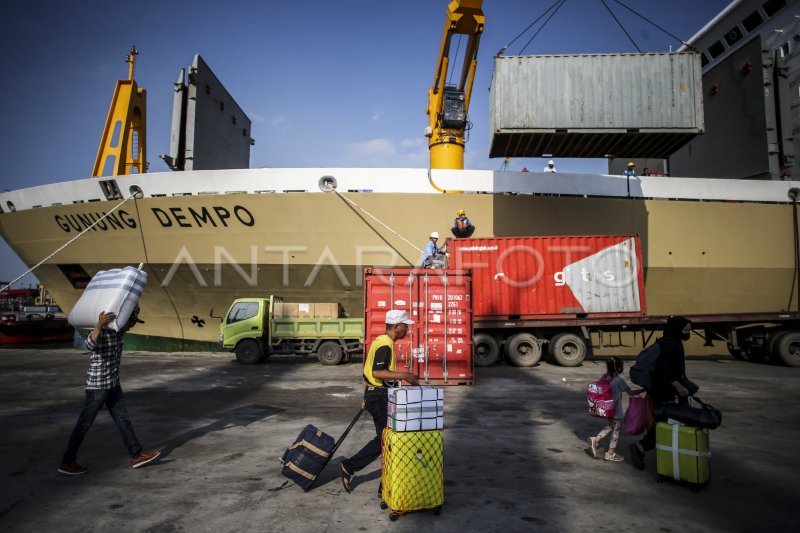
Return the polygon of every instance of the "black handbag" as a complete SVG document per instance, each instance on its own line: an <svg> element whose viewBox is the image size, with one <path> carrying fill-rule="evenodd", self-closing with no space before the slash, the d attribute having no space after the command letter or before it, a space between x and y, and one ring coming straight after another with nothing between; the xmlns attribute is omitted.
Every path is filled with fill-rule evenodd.
<svg viewBox="0 0 800 533"><path fill-rule="evenodd" d="M715 429L721 425L722 421L722 414L719 410L697 398L693 397L698 403L699 407L686 404L667 403L654 406L654 417L657 419L672 419L686 425L702 429Z"/></svg>

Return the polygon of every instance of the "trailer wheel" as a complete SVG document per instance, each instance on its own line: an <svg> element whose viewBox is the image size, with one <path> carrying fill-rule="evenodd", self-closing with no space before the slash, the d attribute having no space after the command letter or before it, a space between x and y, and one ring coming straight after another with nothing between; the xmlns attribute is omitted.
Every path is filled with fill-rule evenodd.
<svg viewBox="0 0 800 533"><path fill-rule="evenodd" d="M783 361L780 356L777 352L777 343L779 340L788 331L781 330L777 330L769 334L767 345L767 352L768 356L773 363L778 363L782 365Z"/></svg>
<svg viewBox="0 0 800 533"><path fill-rule="evenodd" d="M488 367L493 365L498 361L500 352L498 344L494 337L488 334L482 333L474 336L474 362L475 366L484 367Z"/></svg>
<svg viewBox="0 0 800 533"><path fill-rule="evenodd" d="M550 341L549 350L552 357L559 365L567 367L574 367L580 365L585 358L587 351L587 347L584 339L575 334L569 333L562 333L553 337Z"/></svg>
<svg viewBox="0 0 800 533"><path fill-rule="evenodd" d="M792 331L786 331L774 343L775 353L786 365L794 367L800 367L800 332Z"/></svg>
<svg viewBox="0 0 800 533"><path fill-rule="evenodd" d="M258 363L262 356L261 350L257 342L251 339L247 339L240 342L235 349L236 358L241 363L250 365Z"/></svg>
<svg viewBox="0 0 800 533"><path fill-rule="evenodd" d="M325 365L334 366L340 364L343 358L342 347L336 342L332 341L328 341L321 344L317 353L319 362Z"/></svg>
<svg viewBox="0 0 800 533"><path fill-rule="evenodd" d="M530 367L538 363L541 358L542 353L541 346L537 340L532 334L526 333L518 333L509 338L506 344L506 356L515 366L522 367Z"/></svg>

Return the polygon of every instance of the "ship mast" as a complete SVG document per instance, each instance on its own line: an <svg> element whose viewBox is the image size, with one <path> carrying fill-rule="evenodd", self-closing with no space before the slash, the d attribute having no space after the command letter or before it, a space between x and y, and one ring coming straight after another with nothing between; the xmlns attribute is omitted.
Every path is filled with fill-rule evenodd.
<svg viewBox="0 0 800 533"><path fill-rule="evenodd" d="M125 60L129 67L127 80L118 80L112 100L94 166L92 176L99 177L142 173L147 171L146 152L146 91L138 87L134 79L135 59L139 52L133 45Z"/></svg>

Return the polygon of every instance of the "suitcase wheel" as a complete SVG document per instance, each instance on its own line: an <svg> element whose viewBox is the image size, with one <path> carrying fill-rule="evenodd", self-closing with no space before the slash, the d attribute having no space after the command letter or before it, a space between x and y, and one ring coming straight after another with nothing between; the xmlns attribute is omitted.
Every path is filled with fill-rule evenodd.
<svg viewBox="0 0 800 533"><path fill-rule="evenodd" d="M383 511L384 510L388 508L388 506L384 501L380 501L380 507Z"/></svg>
<svg viewBox="0 0 800 533"><path fill-rule="evenodd" d="M395 521L399 518L400 515L399 514L391 513L389 516L390 521L394 522Z"/></svg>
<svg viewBox="0 0 800 533"><path fill-rule="evenodd" d="M434 515L438 516L441 514L441 510L442 508L443 507L439 506L433 509L433 511Z"/></svg>
<svg viewBox="0 0 800 533"><path fill-rule="evenodd" d="M663 476L659 474L656 478L656 482L658 483L662 483L664 482L666 478Z"/></svg>

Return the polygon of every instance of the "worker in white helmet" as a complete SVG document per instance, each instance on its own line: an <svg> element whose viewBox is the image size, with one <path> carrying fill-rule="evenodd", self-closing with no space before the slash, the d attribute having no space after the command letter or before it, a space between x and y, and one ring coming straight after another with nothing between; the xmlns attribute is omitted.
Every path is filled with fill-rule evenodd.
<svg viewBox="0 0 800 533"><path fill-rule="evenodd" d="M435 231L430 234L429 240L425 247L421 260L420 266L427 268L433 267L435 261L444 255L437 245L439 237L439 233Z"/></svg>
<svg viewBox="0 0 800 533"><path fill-rule="evenodd" d="M547 164L544 168L544 172L547 173L557 173L557 171L553 160L548 160Z"/></svg>

